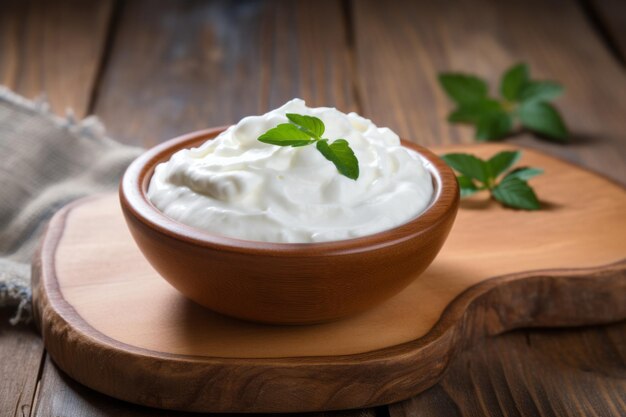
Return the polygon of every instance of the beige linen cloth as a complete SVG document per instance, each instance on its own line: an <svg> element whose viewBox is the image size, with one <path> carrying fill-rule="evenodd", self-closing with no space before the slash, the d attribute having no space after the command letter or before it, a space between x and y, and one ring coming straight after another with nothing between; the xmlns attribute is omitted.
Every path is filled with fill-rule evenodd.
<svg viewBox="0 0 626 417"><path fill-rule="evenodd" d="M47 222L55 211L71 201L86 195L116 188L119 180L126 167L143 150L120 144L106 136L102 124L93 116L77 122L70 114L66 119L51 114L44 100L30 101L0 86L0 307L14 308L13 324L30 319L31 308L30 269L31 259Z"/></svg>

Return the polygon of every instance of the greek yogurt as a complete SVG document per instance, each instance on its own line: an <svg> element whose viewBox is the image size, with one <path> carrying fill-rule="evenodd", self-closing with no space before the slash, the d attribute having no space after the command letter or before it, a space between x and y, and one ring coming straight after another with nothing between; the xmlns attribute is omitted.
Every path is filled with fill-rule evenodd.
<svg viewBox="0 0 626 417"><path fill-rule="evenodd" d="M419 155L401 145L398 135L388 128L379 128L371 121L353 113L345 114L334 108L308 108L302 99L293 99L281 107L263 115L246 117L213 139L196 148L179 150L170 159L157 166L149 184L148 199L167 216L187 225L215 234L252 241L295 243L335 241L365 236L396 227L416 217L428 207L433 195L432 179ZM323 121L326 129L324 136L332 141L341 138L346 139L359 161L360 175L356 181L343 176L314 146L284 147L258 142L257 137L281 123L287 123L286 112L315 116Z"/></svg>

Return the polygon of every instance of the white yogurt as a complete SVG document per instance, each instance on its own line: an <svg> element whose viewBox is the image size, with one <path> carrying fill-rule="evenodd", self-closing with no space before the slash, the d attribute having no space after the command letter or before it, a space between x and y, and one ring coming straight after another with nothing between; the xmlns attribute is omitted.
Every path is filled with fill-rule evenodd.
<svg viewBox="0 0 626 417"><path fill-rule="evenodd" d="M279 108L260 116L247 117L197 148L180 150L168 161L158 165L149 185L148 199L166 215L184 224L216 234L253 241L297 243L333 241L365 236L398 226L419 215L430 203L433 193L431 176L416 153L401 146L399 137L388 128L379 128L370 121L354 113L345 114L334 108L308 108L303 100L294 99ZM301 147L282 147L260 142L256 139L272 127L288 122L285 113L295 113L316 116L324 122L326 128L324 136L332 141L342 137L348 141L359 162L360 175L356 181L343 176L313 145Z"/></svg>

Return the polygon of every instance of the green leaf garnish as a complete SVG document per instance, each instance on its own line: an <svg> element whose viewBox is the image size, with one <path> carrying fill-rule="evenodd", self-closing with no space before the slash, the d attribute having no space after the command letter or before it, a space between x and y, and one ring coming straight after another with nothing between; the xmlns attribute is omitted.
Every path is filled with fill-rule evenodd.
<svg viewBox="0 0 626 417"><path fill-rule="evenodd" d="M320 119L316 117L291 113L287 113L286 117L299 128L313 137L317 138L317 139L321 138L325 130L325 125Z"/></svg>
<svg viewBox="0 0 626 417"><path fill-rule="evenodd" d="M502 78L500 89L502 96L509 101L515 101L519 99L524 88L529 80L529 73L527 65L523 64L517 64L506 71Z"/></svg>
<svg viewBox="0 0 626 417"><path fill-rule="evenodd" d="M527 180L543 173L541 169L526 167L522 167L510 170L512 166L518 162L522 155L522 151L504 151L498 153L487 160L482 159L470 154L458 153L445 154L441 157L447 164L461 175L457 176L460 188L461 197L466 197L483 190L488 190L493 198L508 207L529 210L537 210L542 207ZM497 183L497 178L505 174L501 181Z"/></svg>
<svg viewBox="0 0 626 417"><path fill-rule="evenodd" d="M454 73L448 73L439 75L439 81L451 99L452 99L458 104L468 104L486 98L488 90L487 84L479 78L470 75Z"/></svg>
<svg viewBox="0 0 626 417"><path fill-rule="evenodd" d="M548 81L529 81L524 87L521 93L521 102L540 101L550 101L560 96L564 90L562 86L554 82Z"/></svg>
<svg viewBox="0 0 626 417"><path fill-rule="evenodd" d="M474 194L479 191L479 189L472 179L468 177L464 176L459 176L457 177L459 184L461 197L466 197Z"/></svg>
<svg viewBox="0 0 626 417"><path fill-rule="evenodd" d="M452 168L468 178L477 180L482 183L487 183L489 178L489 168L486 162L474 155L461 153L452 153L441 156L441 158Z"/></svg>
<svg viewBox="0 0 626 417"><path fill-rule="evenodd" d="M512 134L515 127L520 125L551 140L564 141L568 136L568 131L558 111L547 102L554 99L563 93L563 87L556 82L531 80L528 65L521 63L513 66L504 73L500 82L500 98L489 97L487 83L476 76L459 73L443 73L439 75L439 82L449 97L458 106L447 116L450 123L464 123L476 126L475 138L480 141L498 140Z"/></svg>
<svg viewBox="0 0 626 417"><path fill-rule="evenodd" d="M506 111L491 115L487 115L479 120L476 126L475 138L480 141L487 141L499 139L507 135L512 130L513 121L510 115Z"/></svg>
<svg viewBox="0 0 626 417"><path fill-rule="evenodd" d="M289 113L285 115L291 123L282 123L259 136L258 140L262 142L279 146L288 146L295 147L306 146L315 143L318 150L326 159L333 163L340 173L350 179L356 180L359 175L359 169L358 160L350 147L348 142L344 139L338 139L330 143L328 139L322 137L325 131L325 126L321 119L312 116Z"/></svg>
<svg viewBox="0 0 626 417"><path fill-rule="evenodd" d="M553 106L548 103L539 101L531 101L521 105L519 112L519 117L523 126L554 139L561 141L565 141L568 136L567 129L559 113Z"/></svg>
<svg viewBox="0 0 626 417"><path fill-rule="evenodd" d="M494 179L509 169L515 164L516 164L521 157L521 152L517 151L503 151L490 158L487 162L490 168L490 173Z"/></svg>
<svg viewBox="0 0 626 417"><path fill-rule="evenodd" d="M500 102L499 101L485 98L469 103L458 105L460 106L447 117L450 122L466 123L471 124L476 124L483 118L491 115L500 113L504 111Z"/></svg>
<svg viewBox="0 0 626 417"><path fill-rule="evenodd" d="M358 161L353 151L349 146L348 142L344 139L338 139L329 144L328 139L323 139L316 142L316 147L325 158L333 163L341 174L351 179L356 180L359 175L359 168Z"/></svg>
<svg viewBox="0 0 626 417"><path fill-rule="evenodd" d="M526 181L536 176L543 174L544 171L541 169L526 167L519 167L509 172L505 178L512 177L518 178Z"/></svg>
<svg viewBox="0 0 626 417"><path fill-rule="evenodd" d="M528 184L527 182L515 177L505 177L498 185L493 188L492 195L498 201L509 207L527 210L538 210L541 206L533 190Z"/></svg>
<svg viewBox="0 0 626 417"><path fill-rule="evenodd" d="M309 134L299 129L294 124L284 123L277 126L269 130L258 138L260 142L281 146L304 146L315 142L314 141Z"/></svg>

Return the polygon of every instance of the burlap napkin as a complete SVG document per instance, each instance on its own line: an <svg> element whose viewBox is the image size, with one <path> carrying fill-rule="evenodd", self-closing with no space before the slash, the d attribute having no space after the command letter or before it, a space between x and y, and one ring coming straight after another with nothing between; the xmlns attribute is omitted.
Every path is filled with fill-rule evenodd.
<svg viewBox="0 0 626 417"><path fill-rule="evenodd" d="M0 307L12 307L16 309L11 322L29 321L31 311L30 262L47 221L57 210L72 200L92 193L115 189L125 168L142 150L117 143L106 136L102 124L93 116L77 122L70 114L64 119L51 114L45 101L30 101L13 93L0 85Z"/></svg>

